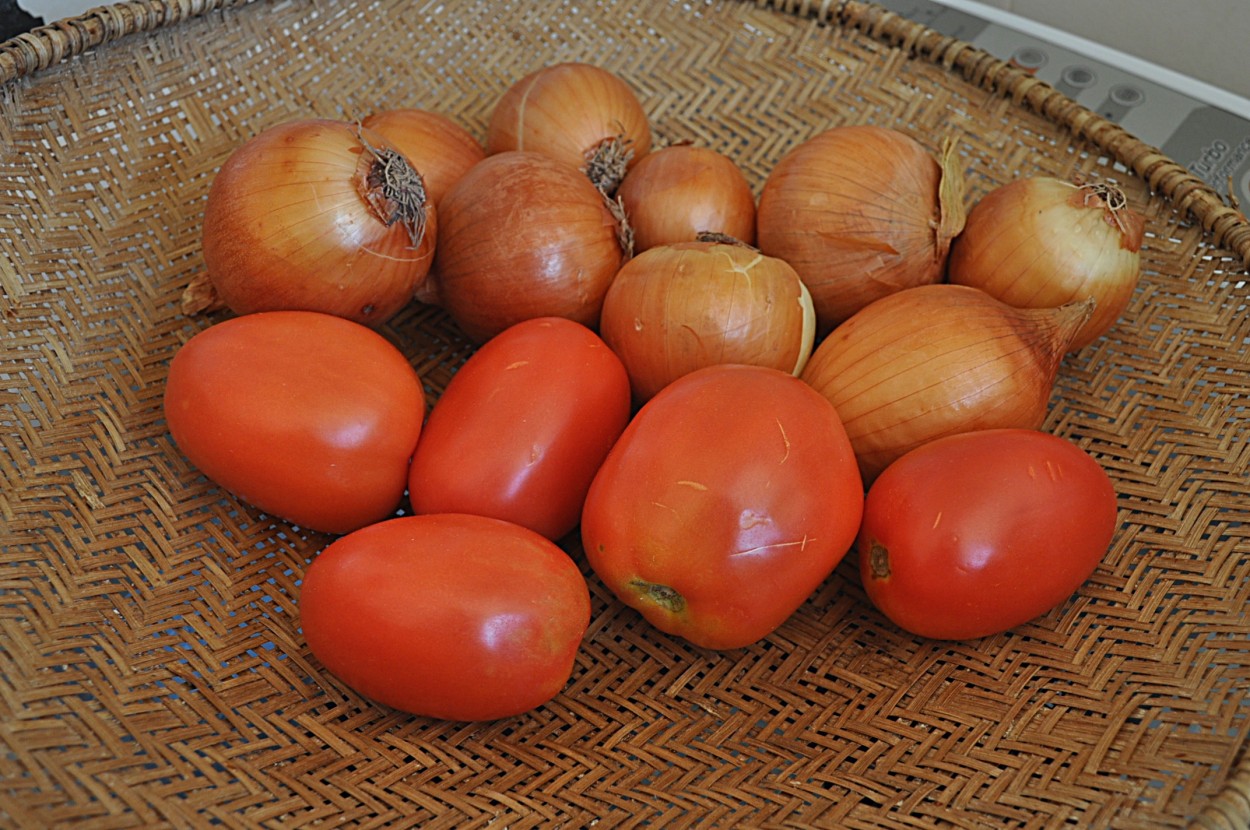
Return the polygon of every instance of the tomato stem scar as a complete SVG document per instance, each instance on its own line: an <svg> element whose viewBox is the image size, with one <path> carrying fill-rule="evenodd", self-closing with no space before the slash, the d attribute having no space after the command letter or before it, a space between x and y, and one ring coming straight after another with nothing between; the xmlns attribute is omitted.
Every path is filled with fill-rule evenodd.
<svg viewBox="0 0 1250 830"><path fill-rule="evenodd" d="M874 540L871 545L869 556L869 561L871 576L876 579L885 579L889 578L891 574L888 549L878 541Z"/></svg>
<svg viewBox="0 0 1250 830"><path fill-rule="evenodd" d="M685 601L683 596L672 587L635 578L630 583L631 587L646 590L645 598L673 613L681 613L685 608Z"/></svg>

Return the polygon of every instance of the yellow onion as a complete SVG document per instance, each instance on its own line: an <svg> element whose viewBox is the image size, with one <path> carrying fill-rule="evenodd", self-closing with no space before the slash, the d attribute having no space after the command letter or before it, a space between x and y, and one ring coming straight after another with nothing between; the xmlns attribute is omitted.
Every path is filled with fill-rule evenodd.
<svg viewBox="0 0 1250 830"><path fill-rule="evenodd" d="M989 192L970 210L964 230L953 242L948 266L950 282L980 288L1010 305L1031 308L1051 307L1086 298L1095 299L1096 308L1068 348L1073 352L1089 344L1110 329L1126 309L1141 275L1140 250L1144 234L1144 218L1130 207L1122 191L1110 184L1074 184L1050 176L1017 179Z"/></svg>
<svg viewBox="0 0 1250 830"><path fill-rule="evenodd" d="M641 252L658 245L697 240L701 234L719 234L750 245L755 242L755 199L746 177L731 158L713 149L689 144L675 144L652 152L643 157L627 172L616 193L624 208L634 235L634 252Z"/></svg>
<svg viewBox="0 0 1250 830"><path fill-rule="evenodd" d="M1043 423L1064 352L1091 312L1094 302L1090 299L1048 309L1017 309L975 288L942 283L906 289L872 303L835 329L815 350L801 377L832 402L844 422L866 483L870 483L889 463L916 447L943 436L991 428L1038 428Z"/></svg>
<svg viewBox="0 0 1250 830"><path fill-rule="evenodd" d="M223 305L239 314L271 310L309 310L332 314L378 327L411 301L429 273L436 236L435 216L421 177L406 158L382 137L354 124L326 119L300 119L263 130L232 152L212 181L202 227L202 248L207 274L191 284L183 296L183 311L195 313Z"/></svg>
<svg viewBox="0 0 1250 830"><path fill-rule="evenodd" d="M601 319L601 335L626 367L636 401L644 402L676 378L706 366L728 363L759 365L799 375L811 353L815 329L814 313L807 289L789 264L744 245L697 241L657 246L634 257L620 269L605 297Z"/></svg>
<svg viewBox="0 0 1250 830"><path fill-rule="evenodd" d="M467 130L447 116L434 111L410 108L397 108L373 113L363 119L362 126L381 135L397 148L422 175L428 200L436 205L454 182L485 156L485 151L480 142Z"/></svg>
<svg viewBox="0 0 1250 830"><path fill-rule="evenodd" d="M620 225L606 198L579 170L538 153L513 151L490 155L472 168L452 186L439 205L440 224L435 265L420 299L444 307L469 338L481 343L514 324L533 317L558 316L595 328L609 284L627 255L622 242Z"/></svg>
<svg viewBox="0 0 1250 830"><path fill-rule="evenodd" d="M787 260L810 288L822 332L832 328L872 301L902 289L943 280L951 240L963 226L963 181L953 144L947 144L941 163L917 141L897 130L869 125L833 127L796 146L778 162L764 184L757 209L757 244L764 253Z"/></svg>
<svg viewBox="0 0 1250 830"><path fill-rule="evenodd" d="M507 151L530 151L544 154L585 172L604 193L613 194L629 166L651 149L651 134L648 118L633 89L620 77L593 64L570 62L546 66L527 75L508 88L495 105L487 130L486 149L489 154Z"/></svg>

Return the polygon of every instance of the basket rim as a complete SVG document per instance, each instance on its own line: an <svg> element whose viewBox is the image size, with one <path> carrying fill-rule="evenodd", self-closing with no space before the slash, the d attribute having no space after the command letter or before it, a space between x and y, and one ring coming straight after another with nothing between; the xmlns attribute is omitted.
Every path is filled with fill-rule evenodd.
<svg viewBox="0 0 1250 830"><path fill-rule="evenodd" d="M740 0L762 8L812 19L824 24L853 30L955 73L979 88L1005 98L1096 146L1144 180L1151 190L1201 226L1215 246L1229 250L1241 258L1243 268L1250 274L1250 220L1212 187L1160 151L1017 66L963 40L942 33L874 3L861 0ZM122 0L42 25L0 43L0 88L85 54L95 47L222 10L249 5L257 0ZM1239 762L1217 796L1191 821L1190 830L1239 827L1250 818L1250 746L1241 746Z"/></svg>

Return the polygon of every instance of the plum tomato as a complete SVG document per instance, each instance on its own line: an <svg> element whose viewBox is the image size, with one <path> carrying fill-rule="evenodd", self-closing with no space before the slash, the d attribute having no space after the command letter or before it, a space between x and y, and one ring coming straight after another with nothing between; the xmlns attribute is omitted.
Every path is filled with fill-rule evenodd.
<svg viewBox="0 0 1250 830"><path fill-rule="evenodd" d="M517 323L486 342L460 367L434 405L417 446L410 470L409 498L415 513L464 512L507 520L529 528L553 540L568 534L579 520L585 495L599 466L631 417L630 382L622 362L591 329L565 318L542 317Z"/></svg>
<svg viewBox="0 0 1250 830"><path fill-rule="evenodd" d="M861 577L868 597L895 624L911 633L932 639L967 640L1003 632L1048 612L1069 598L1094 571L1109 548L1117 523L1116 495L1110 478L1096 460L1071 441L1050 433L1023 429L993 429L944 437L920 446L894 461L869 488L857 547Z"/></svg>
<svg viewBox="0 0 1250 830"><path fill-rule="evenodd" d="M566 686L590 618L590 593L580 569L562 549L535 532L501 520L464 514L433 514L389 519L341 537L316 556L304 575L298 602L303 635L312 654L331 674L364 697L412 714L454 721L492 720L522 714L550 700Z"/></svg>
<svg viewBox="0 0 1250 830"><path fill-rule="evenodd" d="M666 386L640 409L608 456L592 484L583 510L582 539L588 561L601 580L621 599L658 628L707 649L744 647L768 635L795 612L828 576L852 546L862 513L863 485L849 440L833 405L801 380L773 368L725 364L698 369Z"/></svg>
<svg viewBox="0 0 1250 830"><path fill-rule="evenodd" d="M262 511L316 531L346 533L391 515L402 503L408 469L425 414L425 394L418 375L402 353L382 335L362 325L332 315L308 311L273 311L228 318L195 334L174 354L163 399L167 426L178 448L209 479Z"/></svg>

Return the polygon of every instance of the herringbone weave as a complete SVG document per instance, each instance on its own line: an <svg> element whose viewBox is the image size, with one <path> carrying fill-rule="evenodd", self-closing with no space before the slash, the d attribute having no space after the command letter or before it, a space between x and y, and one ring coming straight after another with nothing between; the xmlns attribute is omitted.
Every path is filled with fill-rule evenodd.
<svg viewBox="0 0 1250 830"><path fill-rule="evenodd" d="M0 825L13 828L310 827L538 828L1243 828L1250 824L1250 544L1246 273L1250 234L1241 212L1152 148L1000 60L871 5L851 2L404 0L277 0L252 3L144 0L105 8L0 45ZM441 110L482 138L493 102L522 73L562 59L595 62L620 74L638 91L662 140L691 140L730 153L757 187L786 150L828 126L871 122L901 129L936 150L947 134L958 138L973 200L996 184L1031 173L1117 180L1147 219L1144 278L1120 326L1064 363L1046 427L1074 440L1103 463L1117 484L1121 524L1102 566L1070 602L1012 632L969 643L938 643L905 636L872 609L845 563L787 624L752 648L712 654L660 634L618 603L589 572L594 617L567 689L533 713L500 722L459 726L400 714L366 701L324 673L301 640L297 606L301 573L328 538L304 534L229 497L188 465L162 422L162 383L177 347L218 317L184 317L178 296L202 267L198 228L212 175L238 144L268 125L307 115L354 118L397 105ZM386 328L437 395L470 348L440 310L415 304Z"/></svg>

